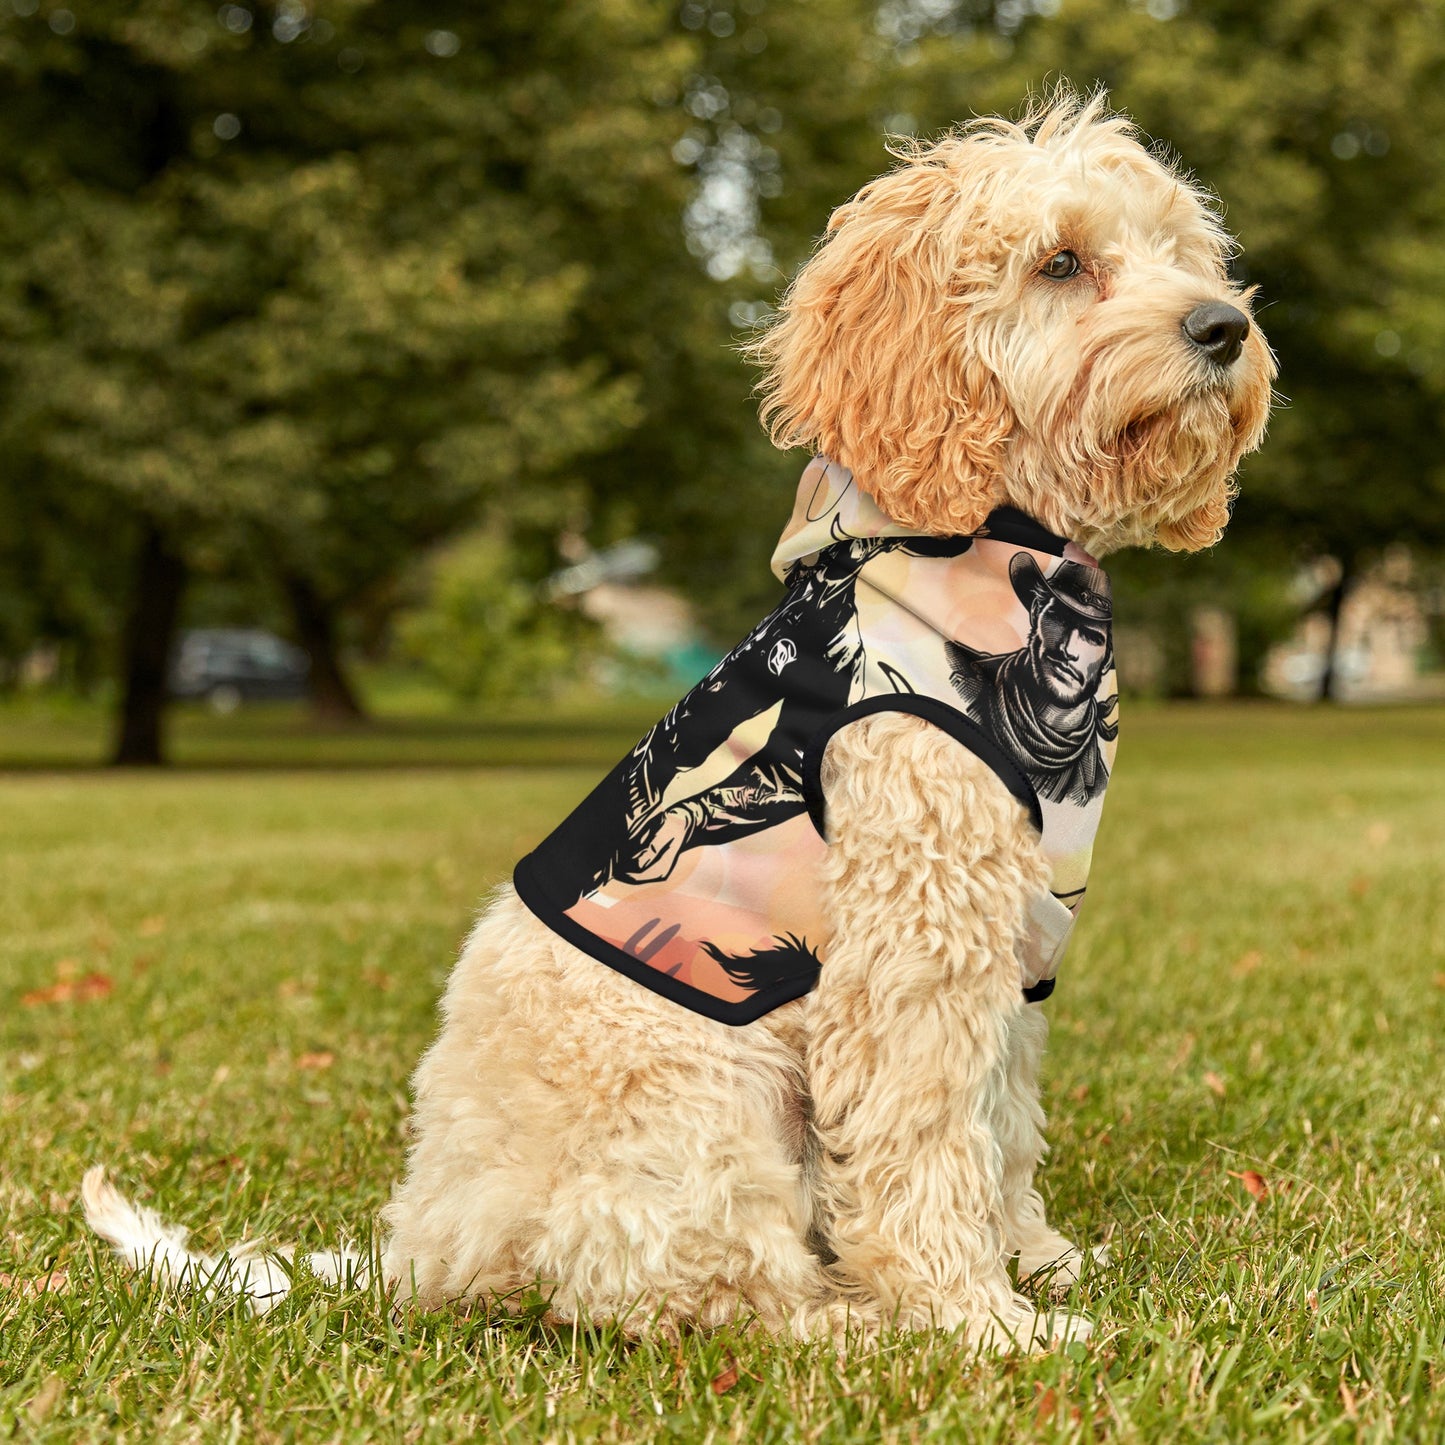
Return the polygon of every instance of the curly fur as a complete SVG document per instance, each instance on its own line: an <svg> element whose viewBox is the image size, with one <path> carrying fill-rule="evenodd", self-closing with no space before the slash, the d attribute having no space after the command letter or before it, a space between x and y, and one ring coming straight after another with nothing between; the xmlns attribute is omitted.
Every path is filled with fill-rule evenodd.
<svg viewBox="0 0 1445 1445"><path fill-rule="evenodd" d="M1046 867L1026 812L982 762L918 718L878 713L837 732L823 761L830 835L825 886L832 939L814 992L733 1030L668 1002L574 950L502 889L474 929L444 995L441 1032L417 1069L408 1172L388 1207L384 1271L399 1295L427 1305L548 1288L557 1318L616 1319L640 1334L748 1318L767 1330L837 1338L899 1325L962 1327L978 1345L1034 1347L1087 1334L1087 1321L1042 1313L1010 1286L1005 1261L1072 1280L1082 1256L1047 1223L1034 1175L1045 1148L1037 1082L1045 1014L1021 1002L1015 950L1029 902L1045 885ZM1248 302L1224 273L1229 247L1215 207L1102 103L1059 94L1018 122L979 120L933 144L903 147L900 165L841 207L753 352L765 367L763 413L779 446L810 445L848 466L894 518L932 533L972 532L1002 502L1099 551L1141 541L1182 549L1209 545L1227 520L1233 468L1262 435L1274 364L1257 328L1229 369L1209 366L1182 336L1182 318L1201 301ZM161 1248L171 1279L219 1262L192 1257L156 1218L132 1210L93 1177L91 1223L134 1262ZM1083 273L1062 284L1040 275L1040 264L1063 247L1081 257ZM786 951L737 965L761 969L800 962Z"/></svg>
<svg viewBox="0 0 1445 1445"><path fill-rule="evenodd" d="M832 740L822 771L834 836L826 881L839 933L815 992L737 1030L687 1012L599 966L542 927L506 887L475 929L443 999L443 1031L418 1068L409 1173L387 1209L386 1272L424 1305L549 1285L557 1318L610 1318L665 1334L748 1315L766 1329L836 1337L850 1328L871 1336L889 1324L965 1326L981 1344L1083 1334L1082 1322L1044 1317L1010 1288L1004 1264L1032 1224L1027 1197L1042 1141L1037 1129L1018 1128L1005 1159L992 1115L1014 1113L1010 1069L1021 1006L1013 952L1027 898L1047 877L1038 840L1022 809L987 767L935 729L908 715L874 715ZM935 776L948 805L930 809L895 781L918 771Z"/></svg>

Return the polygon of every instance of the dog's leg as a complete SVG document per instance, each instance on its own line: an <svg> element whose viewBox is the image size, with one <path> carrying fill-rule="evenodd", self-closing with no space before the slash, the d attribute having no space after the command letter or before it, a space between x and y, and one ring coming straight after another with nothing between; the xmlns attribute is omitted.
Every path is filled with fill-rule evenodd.
<svg viewBox="0 0 1445 1445"><path fill-rule="evenodd" d="M1034 1184L1035 1172L1047 1149L1044 1135L1045 1117L1039 1100L1039 1069L1047 1037L1047 1019L1040 1005L1025 1005L1013 1019L994 1114L994 1129L1003 1157L1002 1188L1005 1244L1009 1254L1018 1256L1018 1273L1021 1281L1034 1275L1057 1291L1066 1290L1078 1280L1083 1260L1078 1248L1047 1224L1044 1203Z"/></svg>
<svg viewBox="0 0 1445 1445"><path fill-rule="evenodd" d="M561 1086L575 1091L580 1107L563 1146L571 1156L528 1249L536 1273L559 1282L552 1307L560 1318L618 1319L628 1331L674 1337L684 1325L717 1326L748 1319L773 1333L789 1329L800 1304L825 1295L824 1272L807 1244L811 1200L804 1185L800 1055L785 1061L767 1021L733 1031L650 996L627 1000L635 1026L609 1038L614 1057L569 1058Z"/></svg>
<svg viewBox="0 0 1445 1445"><path fill-rule="evenodd" d="M848 726L831 741L823 772L830 841L824 889L834 935L810 1006L809 1081L814 1103L821 1211L838 1278L862 1303L910 1327L966 1325L971 1340L991 1347L1034 1346L1087 1334L1088 1322L1067 1316L1039 1317L1033 1304L1013 1292L1006 1271L1004 1160L994 1125L1011 1029L1023 1005L1015 949L1031 890L1044 886L1046 865L1025 813L987 766L945 734L908 715L880 713Z"/></svg>
<svg viewBox="0 0 1445 1445"><path fill-rule="evenodd" d="M402 1296L428 1305L455 1298L517 1295L540 1285L558 1319L616 1320L631 1332L675 1334L683 1323L720 1324L745 1315L774 1330L786 1329L803 1302L825 1292L821 1266L806 1244L811 1200L803 1178L802 1003L790 1004L745 1029L730 1029L660 998L557 939L506 888L474 933L447 989L443 1031L418 1070L409 1173L385 1213L392 1232L383 1266Z"/></svg>

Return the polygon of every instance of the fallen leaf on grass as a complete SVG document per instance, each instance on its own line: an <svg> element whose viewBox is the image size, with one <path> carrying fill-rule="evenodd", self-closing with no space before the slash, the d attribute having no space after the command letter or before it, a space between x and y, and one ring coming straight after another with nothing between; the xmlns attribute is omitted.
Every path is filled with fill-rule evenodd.
<svg viewBox="0 0 1445 1445"><path fill-rule="evenodd" d="M62 981L53 985L24 993L21 997L21 1006L30 1007L69 1000L73 994L73 984L67 981Z"/></svg>
<svg viewBox="0 0 1445 1445"><path fill-rule="evenodd" d="M1213 1071L1207 1071L1203 1076L1203 1081L1208 1089L1221 1099L1225 1097L1227 1092L1225 1080L1217 1073Z"/></svg>
<svg viewBox="0 0 1445 1445"><path fill-rule="evenodd" d="M1086 1083L1079 1085L1070 1091L1070 1098L1077 1102L1083 1102L1087 1099L1089 1092L1089 1085Z"/></svg>
<svg viewBox="0 0 1445 1445"><path fill-rule="evenodd" d="M51 1374L30 1401L27 1407L27 1411L32 1422L37 1424L46 1420L63 1397L65 1389L64 1382L59 1375Z"/></svg>
<svg viewBox="0 0 1445 1445"><path fill-rule="evenodd" d="M389 992L393 986L394 981L391 975L379 968L370 968L363 970L361 978L369 986L381 992Z"/></svg>
<svg viewBox="0 0 1445 1445"><path fill-rule="evenodd" d="M735 1358L729 1357L729 1362L726 1368L711 1381L711 1388L713 1393L719 1396L726 1393L735 1387L739 1378L739 1372Z"/></svg>
<svg viewBox="0 0 1445 1445"><path fill-rule="evenodd" d="M1436 988L1445 989L1445 972L1437 972L1433 977L1433 983Z"/></svg>
<svg viewBox="0 0 1445 1445"><path fill-rule="evenodd" d="M61 1294L69 1291L68 1275L65 1268L59 1268L46 1275L29 1278L9 1273L0 1272L0 1290L14 1290L24 1298L35 1298L48 1294Z"/></svg>
<svg viewBox="0 0 1445 1445"><path fill-rule="evenodd" d="M21 1005L28 1007L73 1001L90 1001L105 997L113 991L114 983L108 975L92 972L80 978L62 978L52 985L25 993L21 998Z"/></svg>
<svg viewBox="0 0 1445 1445"><path fill-rule="evenodd" d="M1232 974L1237 977L1245 977L1255 971L1263 962L1263 953L1256 949L1245 953L1232 965Z"/></svg>
<svg viewBox="0 0 1445 1445"><path fill-rule="evenodd" d="M1251 1170L1237 1171L1228 1171L1230 1177L1238 1179L1246 1191L1256 1200L1263 1200L1269 1192L1268 1182L1257 1171Z"/></svg>
<svg viewBox="0 0 1445 1445"><path fill-rule="evenodd" d="M304 1053L297 1057L295 1061L295 1067L299 1070L314 1070L318 1071L328 1069L333 1065L335 1056L331 1051L316 1051Z"/></svg>
<svg viewBox="0 0 1445 1445"><path fill-rule="evenodd" d="M1041 1428L1056 1423L1059 1396L1053 1388L1036 1385L1035 1426ZM1075 1403L1069 1405L1068 1412L1069 1423L1076 1425L1081 1422L1083 1414L1081 1407Z"/></svg>
<svg viewBox="0 0 1445 1445"><path fill-rule="evenodd" d="M1057 1408L1057 1394L1053 1388L1043 1388L1037 1397L1035 1415L1035 1425L1041 1427L1052 1424L1055 1419Z"/></svg>

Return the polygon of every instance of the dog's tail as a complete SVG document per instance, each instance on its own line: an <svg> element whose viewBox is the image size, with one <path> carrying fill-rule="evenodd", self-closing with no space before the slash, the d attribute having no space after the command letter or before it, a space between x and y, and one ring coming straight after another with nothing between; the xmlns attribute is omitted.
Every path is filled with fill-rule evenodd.
<svg viewBox="0 0 1445 1445"><path fill-rule="evenodd" d="M293 1247L266 1250L254 1242L228 1249L215 1256L191 1252L187 1247L188 1230L166 1222L152 1209L131 1204L107 1179L104 1165L90 1168L83 1177L81 1193L85 1218L91 1229L108 1243L128 1265L174 1287L201 1291L207 1298L242 1296L255 1314L264 1314L285 1298L292 1284ZM370 1260L353 1250L343 1248L307 1255L310 1271L331 1284L365 1285L370 1276Z"/></svg>

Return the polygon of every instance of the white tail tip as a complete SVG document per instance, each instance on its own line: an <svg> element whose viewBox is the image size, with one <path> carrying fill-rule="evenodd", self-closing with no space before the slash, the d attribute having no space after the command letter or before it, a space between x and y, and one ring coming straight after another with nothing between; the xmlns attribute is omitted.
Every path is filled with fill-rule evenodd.
<svg viewBox="0 0 1445 1445"><path fill-rule="evenodd" d="M236 1247L214 1257L190 1252L186 1246L188 1230L165 1222L154 1210L132 1204L109 1182L104 1165L89 1168L82 1180L81 1197L86 1221L95 1233L108 1242L129 1266L172 1285L199 1289L208 1299L224 1295L243 1296L256 1314L264 1314L282 1300L290 1290L289 1249L274 1253L262 1251L256 1243ZM368 1261L351 1250L343 1249L308 1255L309 1268L320 1278L334 1284L365 1284L369 1274Z"/></svg>

